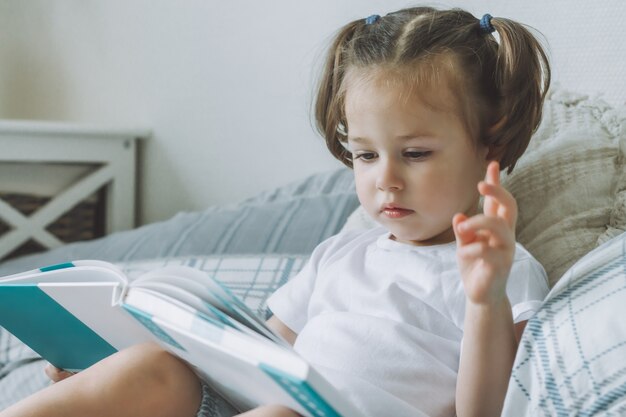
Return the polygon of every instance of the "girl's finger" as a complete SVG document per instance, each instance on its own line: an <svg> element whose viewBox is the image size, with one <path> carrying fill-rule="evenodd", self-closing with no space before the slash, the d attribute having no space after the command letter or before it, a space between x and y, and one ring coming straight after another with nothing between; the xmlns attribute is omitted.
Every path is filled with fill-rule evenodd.
<svg viewBox="0 0 626 417"><path fill-rule="evenodd" d="M44 370L49 379L53 381L54 382L58 382L59 378L58 374L60 370L52 365L48 363L45 368Z"/></svg>
<svg viewBox="0 0 626 417"><path fill-rule="evenodd" d="M47 376L55 383L65 379L75 374L74 373L60 369L49 363L48 363L44 370Z"/></svg>
<svg viewBox="0 0 626 417"><path fill-rule="evenodd" d="M469 218L463 213L457 213L452 220L453 231L454 231L458 246L459 245L463 245L473 241L474 240L474 236L473 232L464 230L459 226Z"/></svg>
<svg viewBox="0 0 626 417"><path fill-rule="evenodd" d="M495 161L491 161L488 165L485 180L487 183L495 185L500 185L500 171L499 162Z"/></svg>
<svg viewBox="0 0 626 417"><path fill-rule="evenodd" d="M484 213L488 216L504 218L510 226L514 227L517 217L517 204L514 197L503 187L499 185L490 184L485 182L480 182L478 188L480 193L485 196L485 202ZM487 201L492 202L488 208L487 206Z"/></svg>
<svg viewBox="0 0 626 417"><path fill-rule="evenodd" d="M487 243L481 241L475 242L465 245L457 250L457 254L460 258L467 259L472 259L482 257L484 256L488 249Z"/></svg>
<svg viewBox="0 0 626 417"><path fill-rule="evenodd" d="M507 221L499 217L488 216L484 215L477 215L468 219L459 225L460 232L483 236L487 236L489 239L476 239L482 241L487 240L491 244L499 246L508 244L513 238L511 235L513 232Z"/></svg>
<svg viewBox="0 0 626 417"><path fill-rule="evenodd" d="M488 165L485 177L484 183L495 185L500 185L499 170L499 163L495 161L491 161ZM483 210L486 215L496 216L498 211L498 202L489 196L485 196L483 207ZM479 192L480 190L480 182L479 184Z"/></svg>

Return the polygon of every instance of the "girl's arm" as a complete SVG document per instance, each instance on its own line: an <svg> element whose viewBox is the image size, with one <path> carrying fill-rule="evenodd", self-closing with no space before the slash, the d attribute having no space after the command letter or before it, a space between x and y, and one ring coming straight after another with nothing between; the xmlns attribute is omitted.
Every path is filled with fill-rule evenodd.
<svg viewBox="0 0 626 417"><path fill-rule="evenodd" d="M488 168L486 178L478 187L481 194L485 197L484 214L470 217L458 213L452 221L457 241L457 256L466 295L466 310L464 326L464 335L457 383L456 398L457 415L461 417L472 416L500 416L517 347L518 339L524 324L514 325L511 308L506 292L506 284L515 253L515 225L517 217L517 208L514 198L499 184L499 166L493 161Z"/></svg>
<svg viewBox="0 0 626 417"><path fill-rule="evenodd" d="M466 309L464 336L456 391L457 413L458 417L477 416L500 416L517 347L517 343L508 299L500 304L485 306L471 306Z"/></svg>
<svg viewBox="0 0 626 417"><path fill-rule="evenodd" d="M296 340L297 334L288 327L281 321L275 316L271 316L266 322L270 328L279 334L293 346Z"/></svg>

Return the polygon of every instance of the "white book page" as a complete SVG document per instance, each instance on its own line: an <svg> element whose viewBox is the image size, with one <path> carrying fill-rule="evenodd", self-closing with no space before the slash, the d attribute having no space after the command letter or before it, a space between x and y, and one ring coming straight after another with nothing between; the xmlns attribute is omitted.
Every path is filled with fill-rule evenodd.
<svg viewBox="0 0 626 417"><path fill-rule="evenodd" d="M154 293L161 294L164 298L189 307L195 311L201 312L217 320L219 320L216 316L212 314L208 308L204 305L203 300L182 288L177 286L174 278L173 283L157 282L143 282L141 287L130 287L125 298L127 301L130 294L142 291L148 290Z"/></svg>
<svg viewBox="0 0 626 417"><path fill-rule="evenodd" d="M205 272L192 268L181 266L167 266L150 272L140 277L131 284L134 286L143 286L152 281L162 282L167 281L171 277L176 277L171 280L179 283L181 278L190 281L194 283L181 284L193 291L200 291L197 295L206 301L242 324L277 343L284 346L290 346L290 344L279 335L275 333L240 300L237 298L220 283Z"/></svg>
<svg viewBox="0 0 626 417"><path fill-rule="evenodd" d="M197 315L220 324L225 325L244 333L252 337L268 339L246 326L233 319L195 295L184 290L166 283L158 282L144 281L141 287L131 287L128 292L125 298L125 302L138 308L143 309L142 305L150 304L151 314L161 317L167 316L168 307L165 303L170 303L193 312ZM161 311L153 305L155 302L154 297L159 297L158 302L162 309Z"/></svg>

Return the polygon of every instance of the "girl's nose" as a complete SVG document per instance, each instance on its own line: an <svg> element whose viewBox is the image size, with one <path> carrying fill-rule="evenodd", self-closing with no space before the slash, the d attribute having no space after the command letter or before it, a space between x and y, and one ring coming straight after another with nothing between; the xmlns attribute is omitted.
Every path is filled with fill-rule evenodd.
<svg viewBox="0 0 626 417"><path fill-rule="evenodd" d="M379 174L378 172L376 187L382 191L394 191L401 190L404 186L401 173L399 168L391 161L381 161Z"/></svg>

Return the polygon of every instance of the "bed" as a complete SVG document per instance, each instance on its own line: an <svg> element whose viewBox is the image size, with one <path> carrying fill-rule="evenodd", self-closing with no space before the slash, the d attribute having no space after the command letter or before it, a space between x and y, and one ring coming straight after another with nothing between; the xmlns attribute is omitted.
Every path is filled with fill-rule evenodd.
<svg viewBox="0 0 626 417"><path fill-rule="evenodd" d="M520 209L517 238L545 265L553 289L540 313L531 320L519 351L507 401L508 415L555 415L560 410L588 410L603 404L600 413L617 406L621 413L626 411L626 366L621 359L626 353L626 325L621 318L626 305L626 194L626 106L610 106L603 100L555 88L548 98L542 123L529 148L511 175L504 177L504 183L516 196ZM268 315L264 301L276 288L298 272L315 246L321 241L345 228L360 228L372 226L357 203L351 171L343 168L317 174L260 194L237 204L211 207L200 212L182 212L168 220L91 241L70 244L44 253L26 256L0 264L0 276L74 259L99 258L117 263L132 276L161 265L182 264L202 269L220 279L261 315ZM44 361L3 330L0 334L0 409L49 383L43 372ZM562 277L573 264L584 256L587 262Z"/></svg>
<svg viewBox="0 0 626 417"><path fill-rule="evenodd" d="M621 76L626 72L623 55L613 63L622 69L593 83L598 71L591 72L580 84L607 93L601 96L586 94L556 85L548 97L541 126L513 173L504 178L503 183L516 196L520 210L517 234L519 241L542 262L547 271L552 289L539 313L531 319L521 342L510 383L503 416L568 415L625 415L626 409L626 324L622 318L626 311L626 94ZM183 264L201 269L221 280L261 315L268 315L264 300L279 286L298 272L317 243L343 229L372 227L358 205L350 170L342 168L295 180L291 184L261 193L237 204L211 207L198 212L182 212L168 220L87 242L74 243L40 254L23 257L0 264L0 276L74 259L97 258L117 263L131 275L165 264ZM48 381L43 372L44 361L8 333L0 328L0 409L47 385ZM626 17L626 6L609 1L622 15Z"/></svg>

